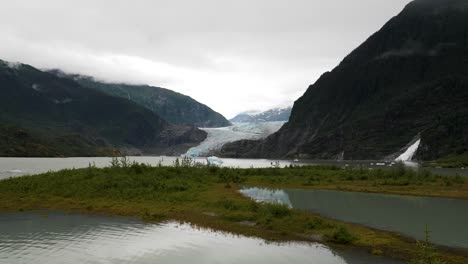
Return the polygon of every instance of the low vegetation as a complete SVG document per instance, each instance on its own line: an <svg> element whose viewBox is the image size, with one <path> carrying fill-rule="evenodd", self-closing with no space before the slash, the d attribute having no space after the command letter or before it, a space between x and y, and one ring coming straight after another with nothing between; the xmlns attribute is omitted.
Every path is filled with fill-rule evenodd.
<svg viewBox="0 0 468 264"><path fill-rule="evenodd" d="M332 220L277 204L257 203L241 195L238 191L242 186L257 184L261 185L315 187L337 188L342 185L350 189L354 185L360 187L365 186L371 191L396 186L401 190L419 190L422 195L427 189L436 188L443 190L440 194L459 191L461 198L466 196L466 180L459 178L445 178L425 172L416 173L402 168L390 171L371 171L363 169L341 169L334 167L305 167L250 169L240 169L209 167L198 164L189 159L177 160L172 167L154 166L134 163L125 158L115 158L109 167L100 169L90 164L89 168L46 173L41 175L20 177L0 181L0 210L28 210L42 208L57 210L69 210L127 216L137 216L148 221L160 221L170 219L189 222L204 227L274 240L308 240L366 248L371 252L408 259L417 256L418 252L413 242L394 234ZM444 252L436 256L449 263L464 263L464 258L451 253Z"/></svg>
<svg viewBox="0 0 468 264"><path fill-rule="evenodd" d="M0 157L55 157L75 155L76 156L108 156L120 153L115 149L103 147L97 147L85 139L82 135L66 133L61 133L57 128L53 134L41 132L40 130L28 129L13 125L7 125L0 123Z"/></svg>
<svg viewBox="0 0 468 264"><path fill-rule="evenodd" d="M454 155L443 158L431 162L427 162L426 161L425 166L431 167L452 168L468 168L468 153L463 153L465 154Z"/></svg>
<svg viewBox="0 0 468 264"><path fill-rule="evenodd" d="M461 176L444 176L436 175L424 169L418 170L414 170L406 167L401 163L396 165L393 169L371 169L363 167L352 167L343 169L335 166L291 167L283 169L274 168L262 169L253 169L241 170L237 172L248 179L248 185L277 188L327 189L332 190L385 193L387 193L422 196L430 196L463 199L468 199L468 183L467 179Z"/></svg>
<svg viewBox="0 0 468 264"><path fill-rule="evenodd" d="M430 242L430 232L426 225L425 236L425 240L423 241L418 241L417 244L417 255L408 263L411 264L445 264L447 263L439 258L441 257L438 256L436 248Z"/></svg>

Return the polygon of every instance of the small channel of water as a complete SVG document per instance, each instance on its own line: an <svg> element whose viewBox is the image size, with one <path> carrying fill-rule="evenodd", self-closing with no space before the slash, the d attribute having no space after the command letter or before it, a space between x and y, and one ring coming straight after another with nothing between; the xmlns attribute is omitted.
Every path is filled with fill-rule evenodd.
<svg viewBox="0 0 468 264"><path fill-rule="evenodd" d="M431 241L441 245L460 248L468 248L468 201L451 199L407 196L366 193L332 191L314 190L297 190L293 189L279 190L272 190L256 188L241 189L241 193L258 201L280 203L295 208L302 209L328 217L346 222L356 223L382 230L397 232L416 239L424 239L424 232L426 224L431 232Z"/></svg>

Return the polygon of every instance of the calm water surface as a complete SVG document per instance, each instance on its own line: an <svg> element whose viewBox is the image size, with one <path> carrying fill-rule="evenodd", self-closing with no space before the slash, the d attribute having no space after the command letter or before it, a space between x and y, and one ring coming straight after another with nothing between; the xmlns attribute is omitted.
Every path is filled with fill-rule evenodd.
<svg viewBox="0 0 468 264"><path fill-rule="evenodd" d="M375 256L362 252L340 250L336 251L317 243L268 243L260 239L250 238L196 228L183 224L172 222L161 224L146 224L133 219L69 214L55 212L39 213L27 212L25 213L6 213L0 214L0 263L16 264L29 263L45 263L49 264L60 263L132 263L141 264L152 263L266 263L270 264L279 263L347 264L403 264L401 262Z"/></svg>
<svg viewBox="0 0 468 264"><path fill-rule="evenodd" d="M63 169L82 168L89 166L89 164L93 164L99 167L105 167L110 165L111 157L87 157L81 158L77 158L0 158L0 179L5 178L42 173L50 171L55 171ZM288 160L280 160L280 166L283 167L291 164L302 165L333 165L342 167L357 166L362 166L369 169L379 169L391 168L395 165L390 162L368 161L303 161L295 162ZM253 167L259 168L266 167L270 167L276 160L258 159L228 159L222 158L223 166L230 167L248 168ZM177 157L145 156L128 157L132 161L154 165L161 163L163 165L172 165ZM464 169L442 169L432 168L428 170L443 175L459 175L468 177L468 170ZM418 169L419 165L416 163L407 162L406 165L411 168ZM195 160L202 163L206 163L206 158L195 158Z"/></svg>
<svg viewBox="0 0 468 264"><path fill-rule="evenodd" d="M431 232L431 241L441 245L463 248L468 248L468 201L451 199L407 196L350 192L311 190L273 190L254 188L249 188L240 191L245 195L258 201L280 203L295 208L307 210L328 217L343 221L356 223L383 230L397 232L416 239L423 239L426 223Z"/></svg>

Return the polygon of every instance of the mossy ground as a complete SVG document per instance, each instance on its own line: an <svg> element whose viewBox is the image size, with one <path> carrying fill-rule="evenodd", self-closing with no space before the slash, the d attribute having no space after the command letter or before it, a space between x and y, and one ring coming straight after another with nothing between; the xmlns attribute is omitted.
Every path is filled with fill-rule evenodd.
<svg viewBox="0 0 468 264"><path fill-rule="evenodd" d="M297 186L301 187L402 193L423 195L429 190L439 190L437 195L442 196L468 198L467 182L463 179L439 177L425 172L417 173L402 168L390 171L373 171L358 169L348 170L331 167L310 167L250 169L231 169L227 168L183 166L184 162L180 167L152 167L140 164L128 164L100 169L92 167L75 170L66 170L33 176L28 176L0 181L0 210L28 210L42 208L58 210L67 210L127 216L137 216L147 221L159 221L170 219L188 222L205 227L273 240L316 240L338 246L354 246L368 249L369 251L404 259L409 259L416 254L415 242L396 234L375 230L361 226L328 219L303 211L292 209L279 205L257 203L241 195L238 190L246 185L285 187ZM457 252L445 249L441 255L448 263L466 263L465 252Z"/></svg>

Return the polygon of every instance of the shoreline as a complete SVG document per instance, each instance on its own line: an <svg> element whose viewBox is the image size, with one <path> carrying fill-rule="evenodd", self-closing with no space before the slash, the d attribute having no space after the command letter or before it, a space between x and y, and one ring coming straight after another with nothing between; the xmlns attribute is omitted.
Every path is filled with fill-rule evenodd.
<svg viewBox="0 0 468 264"><path fill-rule="evenodd" d="M112 216L127 216L136 217L147 222L160 222L166 220L175 220L189 223L202 227L274 241L301 241L316 242L331 246L360 248L374 254L382 255L397 259L408 260L415 255L415 241L396 233L378 230L356 224L348 223L327 218L297 209L288 209L281 206L257 203L242 195L237 191L244 185L251 186L261 178L278 179L277 173L298 170L311 174L337 172L336 169L316 168L284 169L259 169L245 170L218 168L191 168L147 167L142 164L125 168L92 168L62 171L33 176L16 178L0 181L0 211L27 211L37 209L42 209L91 214L102 214ZM465 258L468 254L468 250L437 246L443 251L440 256L449 263L466 263ZM151 191L144 191L152 185L161 187L162 196L157 196ZM235 173L262 172L269 176L240 176ZM133 187L121 182L130 178ZM74 190L64 190L65 186ZM123 194L122 198L116 198L119 194ZM134 188L141 188L139 193ZM130 200L124 197L129 194ZM281 181L274 185L279 186Z"/></svg>
<svg viewBox="0 0 468 264"><path fill-rule="evenodd" d="M461 194L456 193L451 195L448 193L439 194L435 193L422 193L419 191L407 191L403 190L399 191L393 190L377 190L367 189L364 187L337 187L317 186L297 185L279 186L274 184L261 183L257 185L249 185L249 187L254 187L272 189L283 189L306 190L320 190L327 191L350 192L360 193L379 194L399 196L410 196L417 197L436 198L454 200L468 200L468 194L463 193Z"/></svg>
<svg viewBox="0 0 468 264"><path fill-rule="evenodd" d="M224 219L220 219L220 215L211 215L212 212L204 212L182 211L170 216L153 215L149 216L142 215L142 212L129 213L118 210L101 208L89 209L88 206L84 207L78 206L83 202L77 202L67 201L68 205L58 204L48 207L34 207L17 209L5 207L0 201L0 213L36 212L47 211L56 211L64 213L82 214L93 216L120 217L128 217L136 219L145 223L150 223L154 224L172 221L189 224L198 227L208 229L212 231L263 239L266 241L283 243L294 242L319 243L331 248L336 248L358 250L362 250L367 253L382 256L401 261L406 261L415 256L414 247L416 240L396 232L381 230L354 223L345 222L321 216L321 215L295 209L292 210L304 213L312 217L317 217L332 222L344 225L354 233L359 233L364 232L374 238L379 237L385 240L392 240L401 246L397 248L392 246L388 247L384 245L370 245L365 242L361 243L342 244L325 240L322 234L313 234L290 233L259 228L237 222L231 222ZM468 249L435 245L439 250L439 256L448 263L461 264L466 263L464 258L468 258Z"/></svg>

